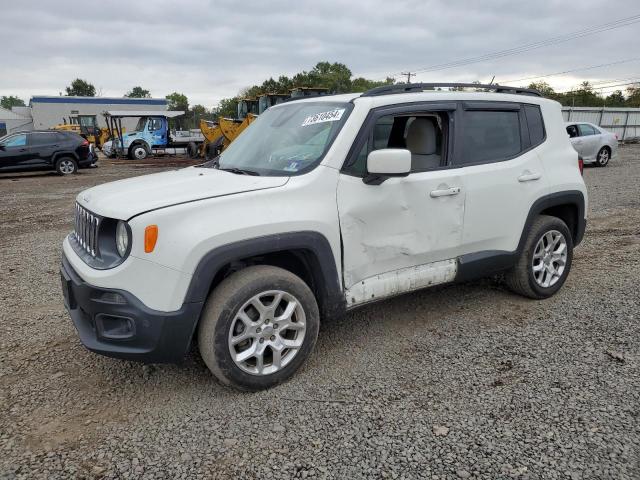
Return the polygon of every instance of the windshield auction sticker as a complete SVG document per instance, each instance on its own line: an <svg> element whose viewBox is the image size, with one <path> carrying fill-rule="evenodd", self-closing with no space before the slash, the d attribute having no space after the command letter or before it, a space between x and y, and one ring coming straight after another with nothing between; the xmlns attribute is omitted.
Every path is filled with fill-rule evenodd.
<svg viewBox="0 0 640 480"><path fill-rule="evenodd" d="M345 108L340 109L336 108L335 110L320 113L309 116L304 120L301 126L307 126L327 122L339 121L342 117L345 111Z"/></svg>

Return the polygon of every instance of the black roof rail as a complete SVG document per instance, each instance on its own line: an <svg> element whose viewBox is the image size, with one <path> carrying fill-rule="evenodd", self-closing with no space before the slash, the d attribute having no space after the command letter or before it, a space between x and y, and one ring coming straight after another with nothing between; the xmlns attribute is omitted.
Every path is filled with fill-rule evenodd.
<svg viewBox="0 0 640 480"><path fill-rule="evenodd" d="M434 90L438 88L475 88L485 90L491 90L500 93L507 93L528 95L537 96L543 96L536 90L527 88L506 86L495 84L456 83L406 83L404 84L398 84L381 86L369 90L361 94L361 97L379 96L393 94L422 92L426 90Z"/></svg>

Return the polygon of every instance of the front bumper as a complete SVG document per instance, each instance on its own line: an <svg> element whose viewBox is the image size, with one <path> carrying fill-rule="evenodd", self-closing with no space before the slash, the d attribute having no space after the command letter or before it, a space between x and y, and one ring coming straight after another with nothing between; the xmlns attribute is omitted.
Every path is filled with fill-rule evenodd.
<svg viewBox="0 0 640 480"><path fill-rule="evenodd" d="M65 305L74 323L75 327L84 346L93 352L112 357L149 363L171 363L180 361L188 352L196 325L204 302L185 303L179 310L172 312L161 312L146 307L138 298L126 291L92 286L81 279L63 255L60 273Z"/></svg>

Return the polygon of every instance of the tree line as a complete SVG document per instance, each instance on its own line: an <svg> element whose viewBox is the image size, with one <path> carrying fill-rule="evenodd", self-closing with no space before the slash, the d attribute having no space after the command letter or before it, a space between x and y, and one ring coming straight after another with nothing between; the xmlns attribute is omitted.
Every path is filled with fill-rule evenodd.
<svg viewBox="0 0 640 480"><path fill-rule="evenodd" d="M625 107L640 108L640 83L631 85L626 88L626 96L622 90L617 90L607 95L603 95L597 91L591 83L587 81L582 82L579 86L567 92L557 92L545 81L531 83L528 87L538 90L545 97L556 100L564 106L585 107Z"/></svg>
<svg viewBox="0 0 640 480"><path fill-rule="evenodd" d="M298 87L315 87L326 88L328 92L337 94L355 92L362 92L375 87L396 83L394 78L389 77L382 81L372 80L361 77L354 78L352 72L346 65L336 62L332 63L324 61L317 63L310 71L302 71L292 76L281 75L276 79L270 78L262 82L243 89L234 97L222 99L217 108L209 109L199 103L190 107L187 95L174 91L166 96L168 110L186 111L181 127L186 128L197 128L198 121L202 118L213 120L219 115L229 117L236 116L238 102L243 98L255 98L263 94L289 93L291 89ZM601 95L593 85L586 81L568 92L557 92L546 82L532 82L528 87L540 91L543 96L556 100L565 106L586 107L629 107L640 108L640 82L626 87L625 92L617 90L607 95ZM96 87L86 80L78 78L65 88L65 96L83 96L92 97L96 96ZM17 96L1 96L0 106L9 110L15 106L25 106L25 102ZM135 86L123 96L131 98L151 98L151 91L140 86Z"/></svg>

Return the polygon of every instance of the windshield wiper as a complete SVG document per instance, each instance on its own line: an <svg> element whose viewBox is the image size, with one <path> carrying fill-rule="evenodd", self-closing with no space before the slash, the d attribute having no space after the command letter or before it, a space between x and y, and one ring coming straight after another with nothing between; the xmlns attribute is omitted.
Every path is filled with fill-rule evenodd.
<svg viewBox="0 0 640 480"><path fill-rule="evenodd" d="M261 176L258 172L251 170L238 168L234 167L230 168L226 168L218 167L219 170L226 171L237 174L249 175L254 176Z"/></svg>

